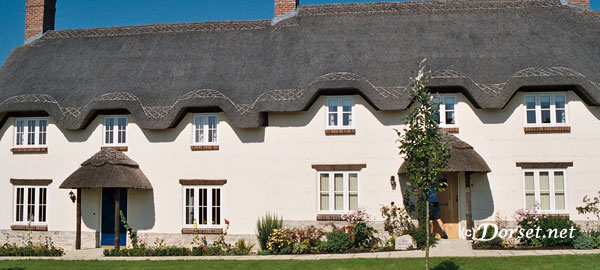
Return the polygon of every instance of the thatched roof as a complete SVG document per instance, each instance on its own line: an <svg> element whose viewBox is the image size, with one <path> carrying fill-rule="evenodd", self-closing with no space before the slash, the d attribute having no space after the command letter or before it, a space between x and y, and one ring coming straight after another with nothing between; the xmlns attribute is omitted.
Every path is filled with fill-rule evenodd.
<svg viewBox="0 0 600 270"><path fill-rule="evenodd" d="M60 188L121 188L144 189L152 189L151 183L140 169L138 164L121 152L110 148L105 148L89 159L82 163L80 168L72 174L61 184Z"/></svg>
<svg viewBox="0 0 600 270"><path fill-rule="evenodd" d="M453 135L445 133L448 139L447 145L450 149L450 160L444 172L479 172L484 173L491 172L491 170L483 158L475 151L473 147ZM406 174L407 172L405 161L398 170L398 174Z"/></svg>
<svg viewBox="0 0 600 270"><path fill-rule="evenodd" d="M177 125L181 114L193 108L222 109L236 127L259 127L264 121L265 112L298 111L307 109L319 93L362 94L377 110L401 110L410 105L409 78L423 58L428 58L427 67L434 72L428 86L450 91L462 91L477 109L503 108L522 86L577 91L589 105L600 105L600 13L565 5L559 0L444 0L405 2L320 5L300 6L295 16L273 24L270 20L188 23L50 31L38 40L15 49L6 60L0 72L0 124L11 112L44 111L52 117L56 124L67 129L83 129L99 109L125 109L135 117L137 124L146 129L164 129Z"/></svg>

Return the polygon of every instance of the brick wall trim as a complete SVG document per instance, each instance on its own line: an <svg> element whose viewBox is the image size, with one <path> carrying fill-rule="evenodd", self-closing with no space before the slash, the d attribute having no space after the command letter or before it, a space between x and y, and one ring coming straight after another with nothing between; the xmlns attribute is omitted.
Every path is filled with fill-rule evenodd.
<svg viewBox="0 0 600 270"><path fill-rule="evenodd" d="M317 214L316 220L319 221L342 221L342 214Z"/></svg>
<svg viewBox="0 0 600 270"><path fill-rule="evenodd" d="M219 150L219 145L193 145L189 148L193 151L212 151Z"/></svg>
<svg viewBox="0 0 600 270"><path fill-rule="evenodd" d="M10 179L10 183L14 185L49 185L54 181L51 179Z"/></svg>
<svg viewBox="0 0 600 270"><path fill-rule="evenodd" d="M225 185L228 181L225 179L211 180L213 179L180 179L179 182L180 184L185 186L186 185Z"/></svg>
<svg viewBox="0 0 600 270"><path fill-rule="evenodd" d="M527 133L570 133L572 127L568 126L551 126L549 127L524 127L524 132Z"/></svg>
<svg viewBox="0 0 600 270"><path fill-rule="evenodd" d="M359 171L362 169L367 167L367 165L365 164L314 164L313 163L312 168L318 171Z"/></svg>
<svg viewBox="0 0 600 270"><path fill-rule="evenodd" d="M516 162L516 166L525 169L544 169L563 168L573 167L573 162Z"/></svg>
<svg viewBox="0 0 600 270"><path fill-rule="evenodd" d="M182 234L195 234L193 233L202 234L221 234L223 233L223 229L221 228L196 228L198 229L192 228L182 228L181 231Z"/></svg>
<svg viewBox="0 0 600 270"><path fill-rule="evenodd" d="M16 231L48 231L48 226L46 225L11 225L11 230Z"/></svg>

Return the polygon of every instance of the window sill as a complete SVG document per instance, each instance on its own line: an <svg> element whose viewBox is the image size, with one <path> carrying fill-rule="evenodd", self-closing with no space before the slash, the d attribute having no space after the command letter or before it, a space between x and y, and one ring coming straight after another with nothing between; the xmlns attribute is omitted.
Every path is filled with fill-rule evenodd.
<svg viewBox="0 0 600 270"><path fill-rule="evenodd" d="M572 127L568 126L548 126L546 127L524 127L524 133L570 133Z"/></svg>
<svg viewBox="0 0 600 270"><path fill-rule="evenodd" d="M193 145L189 148L193 151L214 151L219 150L219 145Z"/></svg>
<svg viewBox="0 0 600 270"><path fill-rule="evenodd" d="M223 229L221 228L196 228L198 229L192 228L182 228L181 231L182 234L223 234Z"/></svg>
<svg viewBox="0 0 600 270"><path fill-rule="evenodd" d="M570 217L569 213L548 213L540 212L542 213L537 213L533 215L540 216L544 216L557 217L561 218L570 219Z"/></svg>
<svg viewBox="0 0 600 270"><path fill-rule="evenodd" d="M14 153L46 153L48 152L48 148L46 147L25 147L21 148L11 148L11 152Z"/></svg>
<svg viewBox="0 0 600 270"><path fill-rule="evenodd" d="M355 129L325 129L325 135L329 136L332 135L355 135Z"/></svg>
<svg viewBox="0 0 600 270"><path fill-rule="evenodd" d="M457 127L441 127L440 129L448 133L454 133L458 134L459 132L459 128Z"/></svg>
<svg viewBox="0 0 600 270"><path fill-rule="evenodd" d="M103 146L102 145L101 150L108 149L113 149L119 151L128 151L128 146Z"/></svg>
<svg viewBox="0 0 600 270"><path fill-rule="evenodd" d="M48 231L48 226L46 225L12 225L11 228L11 230L16 231Z"/></svg>
<svg viewBox="0 0 600 270"><path fill-rule="evenodd" d="M342 216L342 214L317 214L317 218L316 216L317 221L343 221Z"/></svg>

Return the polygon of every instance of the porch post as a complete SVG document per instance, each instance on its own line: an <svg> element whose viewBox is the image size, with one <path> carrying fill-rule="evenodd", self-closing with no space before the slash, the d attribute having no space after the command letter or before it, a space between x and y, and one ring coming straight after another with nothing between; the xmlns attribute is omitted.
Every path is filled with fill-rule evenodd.
<svg viewBox="0 0 600 270"><path fill-rule="evenodd" d="M465 172L465 190L466 212L466 226L468 231L474 227L472 215L471 193L471 172ZM472 233L471 236L467 236L467 240L472 240ZM474 233L476 232L471 232Z"/></svg>
<svg viewBox="0 0 600 270"><path fill-rule="evenodd" d="M119 230L120 224L120 188L117 188L114 196L115 196L114 200L115 204L115 214L114 219L115 217L115 221L114 234L115 232L114 241L114 248L116 249L120 249L120 234Z"/></svg>
<svg viewBox="0 0 600 270"><path fill-rule="evenodd" d="M77 188L76 207L76 241L75 246L76 250L80 250L81 248L81 200L82 190L81 188Z"/></svg>

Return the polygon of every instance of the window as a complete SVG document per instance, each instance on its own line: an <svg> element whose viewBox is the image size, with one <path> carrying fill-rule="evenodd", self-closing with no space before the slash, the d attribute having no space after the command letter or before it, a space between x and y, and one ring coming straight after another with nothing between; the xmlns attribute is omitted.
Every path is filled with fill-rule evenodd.
<svg viewBox="0 0 600 270"><path fill-rule="evenodd" d="M222 214L221 205L222 199L220 187L214 187L202 186L200 187L184 187L184 227L190 228L194 228L194 221L196 221L198 227L221 227Z"/></svg>
<svg viewBox="0 0 600 270"><path fill-rule="evenodd" d="M318 202L319 208L318 212L323 213L346 213L357 209L359 204L358 173L356 172L318 172L318 179L319 195Z"/></svg>
<svg viewBox="0 0 600 270"><path fill-rule="evenodd" d="M46 211L47 189L46 187L30 186L15 186L14 207L14 224L31 224L33 225L46 224Z"/></svg>
<svg viewBox="0 0 600 270"><path fill-rule="evenodd" d="M456 101L456 97L449 95L438 95L433 97L433 103L437 105L436 108L438 113L433 115L435 119L441 126L450 125L456 125L456 113L455 109Z"/></svg>
<svg viewBox="0 0 600 270"><path fill-rule="evenodd" d="M531 208L538 207L539 212L566 212L566 170L562 169L540 169L536 170L524 170L524 182L525 208Z"/></svg>
<svg viewBox="0 0 600 270"><path fill-rule="evenodd" d="M526 125L549 125L566 124L567 122L566 98L565 94L534 94L525 96L525 119Z"/></svg>
<svg viewBox="0 0 600 270"><path fill-rule="evenodd" d="M193 132L194 130L193 139L193 144L205 145L206 144L218 144L217 138L218 128L218 115L209 115L202 114L200 115L194 115Z"/></svg>
<svg viewBox="0 0 600 270"><path fill-rule="evenodd" d="M112 117L105 117L104 126L104 145L125 145L127 142L127 126L128 122L127 117L116 117L110 116Z"/></svg>
<svg viewBox="0 0 600 270"><path fill-rule="evenodd" d="M46 146L47 136L47 130L48 120L46 119L17 118L15 121L15 141L14 143L15 147L35 147Z"/></svg>
<svg viewBox="0 0 600 270"><path fill-rule="evenodd" d="M353 98L327 98L327 128L333 129L336 128L348 128L353 127Z"/></svg>

